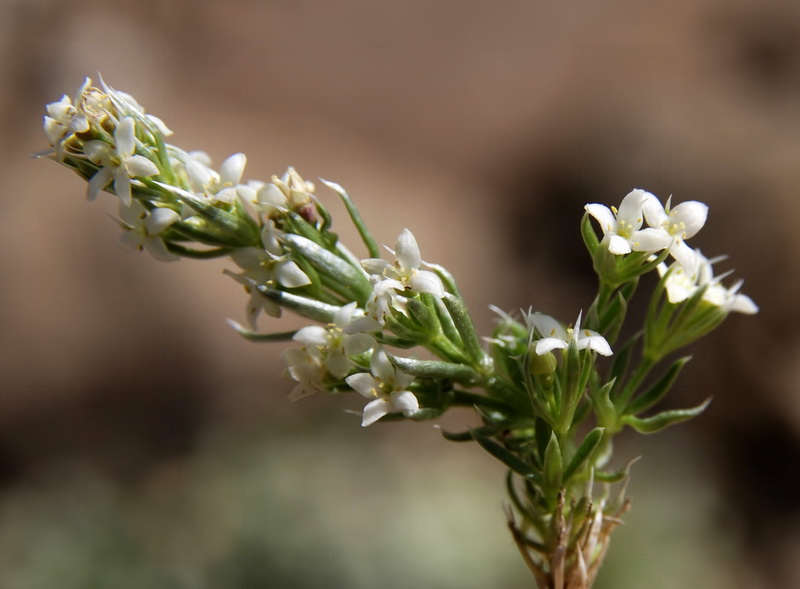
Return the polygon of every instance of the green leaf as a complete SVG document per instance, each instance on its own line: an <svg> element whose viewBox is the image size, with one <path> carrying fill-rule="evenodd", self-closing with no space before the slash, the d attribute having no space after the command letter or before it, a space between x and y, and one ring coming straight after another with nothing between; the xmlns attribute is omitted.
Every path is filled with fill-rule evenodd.
<svg viewBox="0 0 800 589"><path fill-rule="evenodd" d="M472 432L476 431L485 436L491 435L496 432L496 426L484 426L475 429L457 433L447 431L442 428L438 428L443 436L446 440L456 442L475 441L475 438Z"/></svg>
<svg viewBox="0 0 800 589"><path fill-rule="evenodd" d="M284 234L283 239L297 255L304 257L319 271L327 275L347 291L352 294L352 298L363 305L372 290L365 273L359 268L355 267L345 260L311 240L301 236L292 234Z"/></svg>
<svg viewBox="0 0 800 589"><path fill-rule="evenodd" d="M282 342L291 341L293 337L297 332L293 331L275 333L260 333L249 330L237 322L229 319L226 322L243 337L251 341L258 342Z"/></svg>
<svg viewBox="0 0 800 589"><path fill-rule="evenodd" d="M597 416L597 420L600 425L608 429L610 433L615 433L620 429L617 423L617 414L616 409L609 395L614 386L616 379L612 379L598 390L592 393L591 398Z"/></svg>
<svg viewBox="0 0 800 589"><path fill-rule="evenodd" d="M676 360L659 380L654 384L645 392L632 400L624 411L626 414L635 415L645 411L659 402L671 388L683 367L691 359L691 355Z"/></svg>
<svg viewBox="0 0 800 589"><path fill-rule="evenodd" d="M372 236L364 223L356 206L344 188L337 183L320 179L324 184L339 195L343 202L353 223L366 247L371 258L380 258L380 249L377 243Z"/></svg>
<svg viewBox="0 0 800 589"><path fill-rule="evenodd" d="M562 479L563 459L559 443L555 432L552 432L544 456L544 480L546 489L557 493L561 489Z"/></svg>
<svg viewBox="0 0 800 589"><path fill-rule="evenodd" d="M442 299L453 320L456 328L461 337L466 352L470 360L476 365L482 365L484 358L484 353L477 332L466 307L461 299L446 292Z"/></svg>
<svg viewBox="0 0 800 589"><path fill-rule="evenodd" d="M335 312L339 310L339 306L329 304L260 285L252 285L264 296L283 307L287 308L302 316L326 323L332 322Z"/></svg>
<svg viewBox="0 0 800 589"><path fill-rule="evenodd" d="M621 418L621 423L630 426L638 432L644 434L654 433L674 424L686 421L695 417L701 414L711 402L711 397L701 404L693 408L687 409L665 411L653 416L646 418L637 418L631 415L626 415Z"/></svg>
<svg viewBox="0 0 800 589"><path fill-rule="evenodd" d="M504 447L490 438L482 434L477 429L471 429L470 432L475 440L486 451L513 471L522 476L535 481L540 479L540 474L535 471L532 466Z"/></svg>
<svg viewBox="0 0 800 589"><path fill-rule="evenodd" d="M473 384L481 378L472 368L467 365L433 360L420 360L395 356L387 353L390 360L398 369L405 373L413 376L455 381L467 385Z"/></svg>
<svg viewBox="0 0 800 589"><path fill-rule="evenodd" d="M588 213L584 213L581 223L581 232L584 243L591 256L594 257L595 251L599 245L599 241L596 233L592 225L591 218Z"/></svg>
<svg viewBox="0 0 800 589"><path fill-rule="evenodd" d="M566 483L583 465L601 441L604 434L605 428L601 427L597 427L588 433L572 458L564 471L563 478L563 482Z"/></svg>

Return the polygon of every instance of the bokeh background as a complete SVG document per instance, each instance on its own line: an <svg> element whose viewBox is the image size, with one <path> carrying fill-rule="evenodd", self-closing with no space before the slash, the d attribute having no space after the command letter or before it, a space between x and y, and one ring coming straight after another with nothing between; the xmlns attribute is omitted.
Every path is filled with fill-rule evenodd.
<svg viewBox="0 0 800 589"><path fill-rule="evenodd" d="M117 248L113 197L86 204L84 182L54 163L30 158L46 145L41 129L42 108L99 71L112 86L129 92L175 131L174 144L209 151L216 163L241 150L250 158L245 177L265 179L293 164L308 178L324 177L346 186L380 240L391 245L403 226L413 229L426 259L444 264L456 275L484 334L491 326L489 303L511 310L531 305L569 321L592 301L593 279L577 230L584 202L617 203L633 187L711 205L709 224L692 243L709 255L725 254L762 312L755 318L732 316L716 334L692 348L694 359L666 407L690 406L713 394L714 403L702 418L650 438L624 438L617 447L622 458L642 454L630 487L634 507L615 536L598 588L630 589L800 587L800 236L800 3L766 0L588 1L370 0L139 0L135 3L85 0L0 0L0 178L0 588L289 588L532 587L504 525L501 470L475 447L445 443L429 423L358 425L359 399L315 397L293 405L285 399L292 385L281 377L280 346L242 341L222 320L243 317L245 296L217 262L162 263ZM344 238L353 237L341 212L333 205ZM456 414L449 423L457 427L469 418Z"/></svg>

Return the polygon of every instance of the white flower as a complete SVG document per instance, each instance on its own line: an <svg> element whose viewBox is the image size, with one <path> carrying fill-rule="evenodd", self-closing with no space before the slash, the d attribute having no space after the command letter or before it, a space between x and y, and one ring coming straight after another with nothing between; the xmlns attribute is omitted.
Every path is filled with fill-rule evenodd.
<svg viewBox="0 0 800 589"><path fill-rule="evenodd" d="M226 159L221 165L219 173L210 168L207 155L201 152L196 158L190 155L185 164L185 168L192 191L205 195L212 202L217 201L232 204L237 195L241 180L247 160L246 155L242 153L236 153Z"/></svg>
<svg viewBox="0 0 800 589"><path fill-rule="evenodd" d="M56 148L56 152L59 160L63 158L63 149L62 140L71 134L88 131L90 127L87 117L81 113L76 108L84 91L91 83L91 78L86 78L76 95L74 102L67 95L63 95L59 101L51 103L46 106L47 114L44 118L44 130L50 144Z"/></svg>
<svg viewBox="0 0 800 589"><path fill-rule="evenodd" d="M663 229L649 227L641 230L643 222L643 203L648 200L657 200L655 196L641 189L634 189L621 202L619 209L614 207L610 209L602 204L585 204L585 210L598 221L604 234L604 240L608 245L609 252L618 255L628 254L632 251L647 252L653 253L668 247L672 240L671 236Z"/></svg>
<svg viewBox="0 0 800 589"><path fill-rule="evenodd" d="M149 211L137 200L133 200L129 206L120 205L120 219L125 227L125 231L120 238L120 244L128 250L140 250L145 249L155 258L162 261L174 261L180 257L169 251L161 235L167 228L180 219L179 213L167 208L155 208Z"/></svg>
<svg viewBox="0 0 800 589"><path fill-rule="evenodd" d="M404 229L397 238L396 247L394 252L388 248L390 252L394 253L396 258L393 264L379 258L362 260L362 266L370 275L378 275L386 279L399 281L405 288L418 293L429 293L440 298L445 294L443 284L438 275L431 271L419 270L422 262L420 252L416 241L413 235L408 229Z"/></svg>
<svg viewBox="0 0 800 589"><path fill-rule="evenodd" d="M372 400L363 408L362 426L367 427L389 413L400 412L409 417L419 410L419 403L414 394L406 389L413 381L413 376L402 373L395 368L384 351L378 348L373 354L371 360L371 373L360 373L349 376L345 379L348 385L365 397Z"/></svg>
<svg viewBox="0 0 800 589"><path fill-rule="evenodd" d="M332 323L326 326L314 325L302 328L295 333L293 339L309 347L316 347L324 354L327 371L337 379L341 380L348 374L353 364L349 356L361 354L372 348L375 344L374 338L368 334L351 331L360 327L357 323L362 322L366 317L363 310L357 309L357 303L353 302L340 308L335 314ZM374 325L375 330L380 326Z"/></svg>
<svg viewBox="0 0 800 589"><path fill-rule="evenodd" d="M574 328L565 329L560 323L550 316L540 313L528 313L525 318L529 329L534 329L543 337L536 342L535 351L537 355L544 355L555 349L567 349L570 343L574 342L578 350L589 348L599 354L606 356L612 355L612 351L608 343L603 336L593 330L582 329L580 325L582 313L578 315Z"/></svg>
<svg viewBox="0 0 800 589"><path fill-rule="evenodd" d="M695 270L693 274L687 273L683 265L676 262L668 268L666 264L660 264L657 268L660 276L666 276L664 286L670 303L676 304L689 299L699 288L706 287L702 298L709 303L720 308L726 312L738 312L746 314L755 314L760 310L750 297L738 292L743 284L741 279L730 288L726 288L720 283L730 272L715 277L712 268L713 264L724 259L725 255L710 259L706 258L699 250L694 250L695 262Z"/></svg>
<svg viewBox="0 0 800 589"><path fill-rule="evenodd" d="M707 220L708 206L698 201L688 201L671 208L671 196L664 208L656 198L644 201L642 207L645 218L650 226L663 229L671 236L672 241L669 247L670 255L677 261L692 275L695 271L694 264L696 260L692 249L684 241L694 236L703 226Z"/></svg>
<svg viewBox="0 0 800 589"><path fill-rule="evenodd" d="M326 374L326 368L318 351L305 347L286 349L281 356L287 365L287 373L298 383L289 395L290 400L295 401L325 389L323 382Z"/></svg>
<svg viewBox="0 0 800 589"><path fill-rule="evenodd" d="M274 223L268 220L261 231L262 248L252 247L238 248L232 252L231 258L244 272L237 274L226 270L225 273L244 285L251 298L247 305L247 315L249 324L255 329L260 312L264 311L270 316L279 317L281 313L280 306L262 295L256 287L276 283L286 288L297 288L311 284L311 280L294 261L287 256L280 245Z"/></svg>
<svg viewBox="0 0 800 589"><path fill-rule="evenodd" d="M102 141L96 140L88 141L84 146L84 152L90 160L101 167L94 175L88 184L87 196L90 200L94 200L99 192L113 182L115 192L124 205L130 205L132 200L131 185L131 178L138 177L147 177L159 174L159 170L155 163L143 156L134 154L136 145L135 132L135 120L131 117L124 117L114 131L114 148Z"/></svg>

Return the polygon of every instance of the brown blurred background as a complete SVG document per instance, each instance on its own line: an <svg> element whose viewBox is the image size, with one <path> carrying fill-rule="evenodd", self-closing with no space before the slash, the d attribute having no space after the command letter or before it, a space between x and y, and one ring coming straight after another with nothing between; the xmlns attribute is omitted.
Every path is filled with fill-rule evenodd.
<svg viewBox="0 0 800 589"><path fill-rule="evenodd" d="M709 224L692 243L709 256L725 253L762 311L756 318L732 316L718 332L691 350L695 357L667 406L690 406L713 394L715 402L702 418L654 437L621 440L620 458L643 454L630 485L634 508L615 538L599 588L800 588L800 379L798 191L800 174L800 3L787 1L679 0L664 4L617 0L575 2L439 0L393 2L297 0L139 0L135 3L83 0L0 0L0 113L3 190L0 210L0 588L289 588L532 587L504 525L501 470L475 447L446 444L429 424L378 424L364 431L345 409L360 410L359 399L314 397L291 405L276 346L243 342L222 319L243 319L244 293L221 272L225 262L162 263L118 249L112 197L86 204L84 183L59 165L29 157L46 146L41 127L42 108L99 71L111 86L129 92L175 131L174 144L208 151L217 163L238 150L249 156L246 178L265 179L293 164L307 177L332 179L347 187L380 240L391 245L403 226L413 229L426 259L444 264L457 276L484 333L491 327L490 302L508 310L531 306L569 321L592 301L593 278L577 232L585 202L617 203L633 187L711 205ZM343 236L353 237L343 214L333 204Z"/></svg>

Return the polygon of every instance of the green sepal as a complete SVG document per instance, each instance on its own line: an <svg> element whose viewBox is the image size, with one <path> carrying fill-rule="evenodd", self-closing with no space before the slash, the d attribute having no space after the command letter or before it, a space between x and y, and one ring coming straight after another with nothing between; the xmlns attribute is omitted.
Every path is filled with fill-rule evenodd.
<svg viewBox="0 0 800 589"><path fill-rule="evenodd" d="M427 332L435 332L440 332L438 320L435 313L421 300L409 296L406 300L406 308L411 318Z"/></svg>
<svg viewBox="0 0 800 589"><path fill-rule="evenodd" d="M593 474L595 480L604 483L616 483L626 479L629 475L630 468L634 464L642 457L638 456L628 461L628 462L624 468L618 471L611 472L607 472L595 470Z"/></svg>
<svg viewBox="0 0 800 589"><path fill-rule="evenodd" d="M273 289L263 285L254 285L262 295L283 307L288 309L302 316L325 323L329 323L333 321L334 314L340 309L340 307L279 290Z"/></svg>
<svg viewBox="0 0 800 589"><path fill-rule="evenodd" d="M282 342L291 341L297 331L292 331L276 333L260 333L249 330L237 322L229 319L227 321L230 326L246 339L256 342Z"/></svg>
<svg viewBox="0 0 800 589"><path fill-rule="evenodd" d="M370 258L380 258L380 249L377 243L372 236L364 223L356 206L344 188L337 183L320 179L326 186L338 194L346 208L351 219L367 249Z"/></svg>
<svg viewBox="0 0 800 589"><path fill-rule="evenodd" d="M563 460L559 443L555 432L551 432L551 436L544 453L544 464L543 468L545 489L549 491L552 500L561 488L562 482Z"/></svg>
<svg viewBox="0 0 800 589"><path fill-rule="evenodd" d="M597 239L597 235L592 225L591 218L588 212L585 212L581 221L581 232L584 243L591 257L594 258L596 250L601 242Z"/></svg>
<svg viewBox="0 0 800 589"><path fill-rule="evenodd" d="M466 307L462 300L458 297L446 292L442 299L453 320L453 322L460 336L469 359L476 365L482 365L484 361L484 353L477 332Z"/></svg>
<svg viewBox="0 0 800 589"><path fill-rule="evenodd" d="M466 385L470 385L474 384L480 380L480 376L470 367L466 365L434 360L420 360L396 356L386 353L390 360L398 369L405 373L413 376L453 381Z"/></svg>
<svg viewBox="0 0 800 589"><path fill-rule="evenodd" d="M309 239L298 235L290 234L285 234L282 239L289 245L293 252L309 261L319 271L325 274L352 296L352 299L363 305L371 292L371 287L365 273L360 268L356 268L347 261Z"/></svg>
<svg viewBox="0 0 800 589"><path fill-rule="evenodd" d="M478 444L491 455L497 459L513 471L526 478L535 481L541 481L541 475L537 472L531 466L516 455L489 437L484 435L475 429L470 429L470 433Z"/></svg>
<svg viewBox="0 0 800 589"><path fill-rule="evenodd" d="M648 389L647 391L633 399L624 410L625 414L635 415L645 411L659 402L671 388L683 367L691 358L691 356L686 356L675 361L659 380Z"/></svg>
<svg viewBox="0 0 800 589"><path fill-rule="evenodd" d="M644 434L654 433L666 428L677 423L683 422L698 416L704 411L711 402L711 397L701 404L693 408L665 411L653 416L646 418L638 418L631 415L623 415L620 421L624 425L628 425L638 432Z"/></svg>
<svg viewBox="0 0 800 589"><path fill-rule="evenodd" d="M604 434L605 428L601 427L597 427L590 431L586 436L570 461L563 473L563 482L566 484L573 475L582 467L585 462L600 443Z"/></svg>

